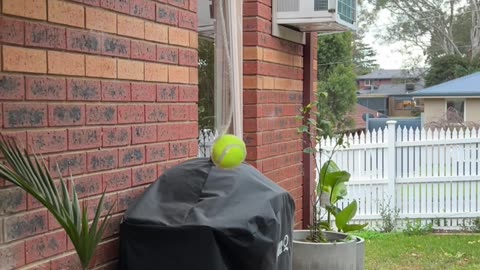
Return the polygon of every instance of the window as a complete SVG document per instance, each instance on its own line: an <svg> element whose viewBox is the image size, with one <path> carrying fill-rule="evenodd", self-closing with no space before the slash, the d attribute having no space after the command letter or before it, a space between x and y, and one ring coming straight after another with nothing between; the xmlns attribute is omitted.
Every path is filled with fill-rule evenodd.
<svg viewBox="0 0 480 270"><path fill-rule="evenodd" d="M364 80L364 85L367 86L371 86L371 80Z"/></svg>
<svg viewBox="0 0 480 270"><path fill-rule="evenodd" d="M465 100L455 99L451 99L453 100L447 100L446 103L446 117L447 121L462 122L464 121Z"/></svg>
<svg viewBox="0 0 480 270"><path fill-rule="evenodd" d="M395 97L394 100L394 109L397 110L412 110L415 108L415 104L413 100L409 97Z"/></svg>

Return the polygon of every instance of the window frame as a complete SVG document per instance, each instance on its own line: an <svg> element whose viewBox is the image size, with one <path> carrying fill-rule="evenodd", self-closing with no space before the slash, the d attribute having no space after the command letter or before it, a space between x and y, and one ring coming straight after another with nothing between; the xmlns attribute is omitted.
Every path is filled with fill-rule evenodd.
<svg viewBox="0 0 480 270"><path fill-rule="evenodd" d="M445 99L445 112L447 119L445 120L449 121L448 116L448 103L451 102L462 102L463 104L463 109L462 114L463 122L467 121L466 120L466 105L467 103L465 99L459 98L447 98L449 99Z"/></svg>

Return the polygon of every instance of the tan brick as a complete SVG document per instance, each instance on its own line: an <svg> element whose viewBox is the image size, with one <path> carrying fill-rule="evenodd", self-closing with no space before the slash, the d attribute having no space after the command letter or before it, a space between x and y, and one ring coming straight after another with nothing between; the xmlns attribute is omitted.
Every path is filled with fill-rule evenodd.
<svg viewBox="0 0 480 270"><path fill-rule="evenodd" d="M174 27L169 27L169 43L174 45L178 45L188 47L190 43L190 35L188 30L178 28Z"/></svg>
<svg viewBox="0 0 480 270"><path fill-rule="evenodd" d="M260 47L244 47L243 50L243 59L246 60L263 60L263 49Z"/></svg>
<svg viewBox="0 0 480 270"><path fill-rule="evenodd" d="M262 89L263 85L263 78L259 76L243 76L243 88L246 89Z"/></svg>
<svg viewBox="0 0 480 270"><path fill-rule="evenodd" d="M274 83L274 89L279 90L299 91L303 91L303 82L300 80L296 80L280 78L275 78Z"/></svg>
<svg viewBox="0 0 480 270"><path fill-rule="evenodd" d="M166 25L156 23L152 22L145 22L145 39L148 40L164 43L168 43L168 26Z"/></svg>
<svg viewBox="0 0 480 270"><path fill-rule="evenodd" d="M303 57L299 56L294 56L293 59L293 65L297 67L301 67L302 69L303 65ZM316 65L313 66L316 67Z"/></svg>
<svg viewBox="0 0 480 270"><path fill-rule="evenodd" d="M35 19L42 20L47 20L47 7L46 0L3 0L3 7L2 9L3 13L8 14Z"/></svg>
<svg viewBox="0 0 480 270"><path fill-rule="evenodd" d="M174 66L169 66L168 71L168 76L169 82L176 83L189 83L189 69L188 67Z"/></svg>
<svg viewBox="0 0 480 270"><path fill-rule="evenodd" d="M116 62L115 58L107 57L96 56L86 55L86 76L91 77L114 78L116 78L117 74L117 69Z"/></svg>
<svg viewBox="0 0 480 270"><path fill-rule="evenodd" d="M163 64L151 63L145 63L145 80L148 81L163 82L167 82L168 80L168 66Z"/></svg>
<svg viewBox="0 0 480 270"><path fill-rule="evenodd" d="M189 70L189 83L192 84L198 84L198 68L194 68L190 67Z"/></svg>
<svg viewBox="0 0 480 270"><path fill-rule="evenodd" d="M145 36L144 31L145 33L145 28L144 21L140 19L131 17L130 16L118 15L117 20L117 33L120 35L128 36L138 38L143 40Z"/></svg>
<svg viewBox="0 0 480 270"><path fill-rule="evenodd" d="M48 51L48 73L51 74L74 75L75 76L85 76L85 56L81 54L69 53L60 52L52 51Z"/></svg>
<svg viewBox="0 0 480 270"><path fill-rule="evenodd" d="M111 12L106 10L98 9L90 7L86 7L86 28L106 32L112 33L116 33L117 27L117 15L113 12Z"/></svg>
<svg viewBox="0 0 480 270"><path fill-rule="evenodd" d="M293 55L278 51L269 49L264 49L263 52L263 59L264 61L276 63L286 65L293 65Z"/></svg>
<svg viewBox="0 0 480 270"><path fill-rule="evenodd" d="M192 32L191 30L190 35L190 47L197 49L198 47L198 33L196 32Z"/></svg>
<svg viewBox="0 0 480 270"><path fill-rule="evenodd" d="M274 78L272 77L263 77L263 89L270 89L268 90L274 89Z"/></svg>
<svg viewBox="0 0 480 270"><path fill-rule="evenodd" d="M30 49L15 47L7 46L3 45L3 71L18 71L23 72L42 73L46 73L47 69L47 64L46 51L42 50Z"/></svg>
<svg viewBox="0 0 480 270"><path fill-rule="evenodd" d="M119 59L117 61L118 78L120 79L139 80L144 80L144 63L139 61L136 61Z"/></svg>
<svg viewBox="0 0 480 270"><path fill-rule="evenodd" d="M81 5L68 2L64 1L54 0L48 0L48 20L52 22L84 28L85 24L85 20L84 7Z"/></svg>

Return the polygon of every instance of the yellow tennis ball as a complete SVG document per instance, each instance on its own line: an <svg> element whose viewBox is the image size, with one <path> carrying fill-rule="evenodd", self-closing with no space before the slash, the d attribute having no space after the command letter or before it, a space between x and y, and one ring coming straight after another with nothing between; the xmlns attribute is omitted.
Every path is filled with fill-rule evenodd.
<svg viewBox="0 0 480 270"><path fill-rule="evenodd" d="M234 168L238 166L245 160L246 156L246 148L245 144L242 139L236 136L230 134L226 134L218 138L215 142L212 149L211 158L214 163L218 166L225 169L230 169Z"/></svg>

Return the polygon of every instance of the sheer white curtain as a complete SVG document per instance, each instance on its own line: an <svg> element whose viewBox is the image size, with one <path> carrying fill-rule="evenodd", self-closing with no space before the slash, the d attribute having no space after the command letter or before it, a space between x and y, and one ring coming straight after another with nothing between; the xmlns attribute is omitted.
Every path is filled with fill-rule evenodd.
<svg viewBox="0 0 480 270"><path fill-rule="evenodd" d="M242 84L243 76L243 69L242 58L243 48L242 37L243 33L242 28L242 7L243 1L219 0L214 0L215 18L215 103L215 126L220 134L229 133L242 137L243 135L243 105L242 96L243 88Z"/></svg>

